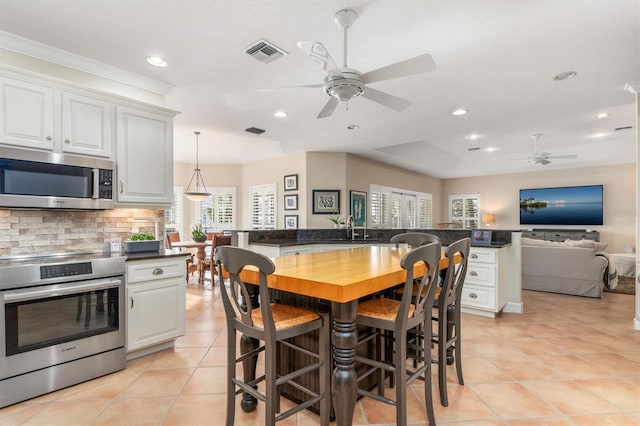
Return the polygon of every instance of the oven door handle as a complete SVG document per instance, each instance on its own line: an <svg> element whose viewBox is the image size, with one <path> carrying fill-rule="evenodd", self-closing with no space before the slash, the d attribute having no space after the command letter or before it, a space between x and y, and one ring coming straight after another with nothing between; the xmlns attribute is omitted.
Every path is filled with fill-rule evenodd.
<svg viewBox="0 0 640 426"><path fill-rule="evenodd" d="M112 288L121 286L122 281L119 279L102 279L93 281L80 283L76 285L55 286L55 288L50 288L37 290L31 289L27 289L5 292L4 295L4 303L11 303L55 297L78 293L82 293Z"/></svg>

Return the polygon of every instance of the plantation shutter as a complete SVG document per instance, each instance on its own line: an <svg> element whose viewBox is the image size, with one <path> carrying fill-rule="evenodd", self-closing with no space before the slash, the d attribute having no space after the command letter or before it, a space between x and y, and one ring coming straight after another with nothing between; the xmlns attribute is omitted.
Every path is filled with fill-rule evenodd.
<svg viewBox="0 0 640 426"><path fill-rule="evenodd" d="M277 214L276 207L276 183L271 184L259 185L250 187L251 219L251 223L252 229L275 229L276 225L276 218Z"/></svg>

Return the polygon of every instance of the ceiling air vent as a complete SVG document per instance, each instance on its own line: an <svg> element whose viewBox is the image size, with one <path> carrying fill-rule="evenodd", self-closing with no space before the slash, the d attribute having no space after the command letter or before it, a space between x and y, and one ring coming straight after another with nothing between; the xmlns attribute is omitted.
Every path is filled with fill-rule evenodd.
<svg viewBox="0 0 640 426"><path fill-rule="evenodd" d="M477 151L481 149L478 147L471 147L473 148L468 148L468 151Z"/></svg>
<svg viewBox="0 0 640 426"><path fill-rule="evenodd" d="M254 127L250 127L244 130L247 132L257 134L261 134L265 132L265 130L258 128Z"/></svg>
<svg viewBox="0 0 640 426"><path fill-rule="evenodd" d="M262 39L250 46L251 47L246 48L244 52L258 60L267 64L271 63L288 53L273 44L263 39Z"/></svg>
<svg viewBox="0 0 640 426"><path fill-rule="evenodd" d="M629 130L633 129L633 126L625 126L623 127L619 127L614 129L614 131L618 132L619 131Z"/></svg>

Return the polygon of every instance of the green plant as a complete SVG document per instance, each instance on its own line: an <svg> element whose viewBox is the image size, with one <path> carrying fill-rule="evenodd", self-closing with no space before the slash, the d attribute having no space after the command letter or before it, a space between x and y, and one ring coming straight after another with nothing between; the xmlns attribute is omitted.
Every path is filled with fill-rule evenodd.
<svg viewBox="0 0 640 426"><path fill-rule="evenodd" d="M342 225L346 223L345 219L342 218L338 215L330 215L328 219L333 223L335 224Z"/></svg>
<svg viewBox="0 0 640 426"><path fill-rule="evenodd" d="M203 231L202 226L200 223L193 225L191 234L192 234L193 237L201 237L206 236L206 233Z"/></svg>
<svg viewBox="0 0 640 426"><path fill-rule="evenodd" d="M152 234L146 233L132 233L129 238L130 241L139 241L150 240L154 240L155 238Z"/></svg>

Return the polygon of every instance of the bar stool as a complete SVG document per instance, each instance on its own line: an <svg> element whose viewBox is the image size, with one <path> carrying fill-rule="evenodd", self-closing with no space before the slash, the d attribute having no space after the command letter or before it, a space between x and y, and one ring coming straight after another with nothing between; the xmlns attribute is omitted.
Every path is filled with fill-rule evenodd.
<svg viewBox="0 0 640 426"><path fill-rule="evenodd" d="M226 426L233 426L235 417L235 396L240 393L247 393L266 404L264 424L269 426L319 402L320 406L320 424L324 426L329 424L330 406L330 368L331 362L330 327L328 315L270 301L266 277L274 272L275 266L270 259L258 253L232 246L219 246L214 253L225 314L228 340L227 347L227 403ZM281 377L277 375L276 362L278 344L300 352L310 359L310 363ZM265 354L265 374L249 382L236 377L236 364L258 356L261 351ZM284 413L278 414L280 393L278 388L286 383L311 396L308 400L295 406ZM259 269L258 308L252 308L250 291L240 277L240 273L246 265ZM289 339L309 333L318 330L319 339L318 352L314 353L295 344ZM259 342L249 352L236 356L236 335L237 331ZM296 382L298 377L315 371L318 373L318 393ZM227 290L223 275L223 267L229 278L229 286ZM257 390L260 382L266 383L264 393Z"/></svg>
<svg viewBox="0 0 640 426"><path fill-rule="evenodd" d="M466 274L470 245L470 238L464 238L453 243L448 246L445 253L449 263L442 286L436 290L434 307L437 308L437 315L432 316L432 320L437 322L437 333L432 333L431 341L438 346L438 358L432 361L438 364L438 376L441 405L448 406L446 373L446 365L450 363L446 359L452 359L446 355L455 351L454 357L459 385L464 385L461 360L461 301L462 290ZM460 256L460 263L455 263L455 256Z"/></svg>
<svg viewBox="0 0 640 426"><path fill-rule="evenodd" d="M406 406L408 385L418 378L424 380L425 384L424 392L429 425L435 425L431 388L431 363L429 357L418 367L411 371L407 364L407 331L411 329L431 324L431 311L434 301L441 250L440 243L431 243L412 250L401 259L401 267L407 271L402 300L384 297L376 298L358 304L357 325L368 327L375 331L358 341L358 345L365 344L375 338L375 360L356 355L356 363L367 365L366 369L358 378L358 382L372 374L377 373L378 394L358 387L358 395L370 397L382 402L396 406L396 424L405 426L407 422ZM384 396L384 380L385 372L391 372L399 383L395 387L395 401ZM411 296L414 283L414 270L415 266L423 266L427 269L417 284L418 288L416 299ZM388 336L393 344L392 359L383 359L383 342ZM430 339L422 339L422 353L430 353ZM391 336L382 332L393 332Z"/></svg>

